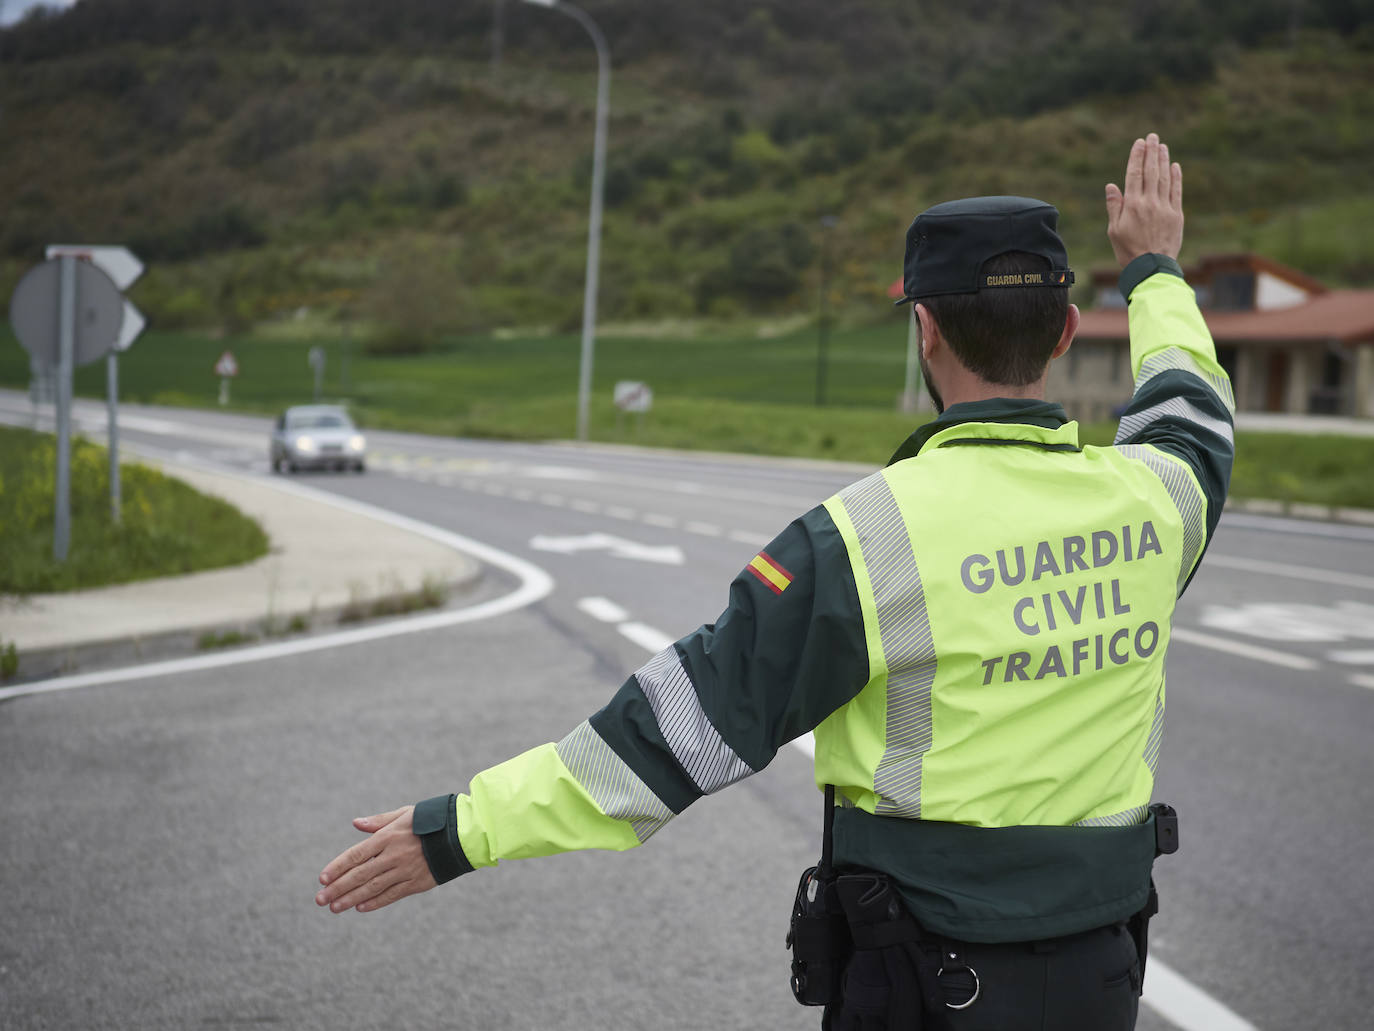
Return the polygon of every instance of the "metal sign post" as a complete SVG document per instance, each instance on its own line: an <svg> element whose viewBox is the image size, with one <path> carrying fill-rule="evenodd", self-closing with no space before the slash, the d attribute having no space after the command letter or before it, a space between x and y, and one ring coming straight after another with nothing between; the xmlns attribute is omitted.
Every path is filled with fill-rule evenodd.
<svg viewBox="0 0 1374 1031"><path fill-rule="evenodd" d="M133 303L124 300L121 326L113 348L107 356L107 387L109 478L112 522L117 525L121 522L121 489L118 450L118 381L117 354L129 348L147 323ZM50 245L45 252L46 258L79 258L93 264L107 275L119 291L124 291L143 274L144 264L131 252L123 246L71 245Z"/></svg>
<svg viewBox="0 0 1374 1031"><path fill-rule="evenodd" d="M114 283L95 263L64 253L31 269L20 281L12 294L9 311L11 326L34 363L54 371L57 414L57 442L53 555L56 562L65 561L70 547L70 468L72 384L74 367L94 361L108 353L120 337L125 302Z"/></svg>
<svg viewBox="0 0 1374 1031"><path fill-rule="evenodd" d="M308 353L308 363L314 371L314 387L313 400L318 403L322 396L323 377L326 360L326 356L323 348L319 346L312 346Z"/></svg>
<svg viewBox="0 0 1374 1031"><path fill-rule="evenodd" d="M70 539L70 414L72 401L76 311L76 259L68 256L60 259L60 281L58 323L57 401L56 484L53 556L56 562L64 562L68 554Z"/></svg>

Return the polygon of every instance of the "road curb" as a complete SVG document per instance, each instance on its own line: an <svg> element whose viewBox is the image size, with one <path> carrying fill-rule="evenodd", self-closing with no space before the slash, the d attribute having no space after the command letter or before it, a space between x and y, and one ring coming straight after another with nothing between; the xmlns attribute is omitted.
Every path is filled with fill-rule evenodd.
<svg viewBox="0 0 1374 1031"><path fill-rule="evenodd" d="M1339 523L1370 527L1374 527L1374 510L1341 506L1336 506L1305 502L1270 499L1233 499L1228 500L1227 507L1250 514Z"/></svg>

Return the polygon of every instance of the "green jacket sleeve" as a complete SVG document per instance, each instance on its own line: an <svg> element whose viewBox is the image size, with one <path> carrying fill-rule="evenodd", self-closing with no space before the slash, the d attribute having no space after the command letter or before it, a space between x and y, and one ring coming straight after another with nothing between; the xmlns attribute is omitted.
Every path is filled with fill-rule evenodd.
<svg viewBox="0 0 1374 1031"><path fill-rule="evenodd" d="M1197 551L1198 561L1216 529L1229 486L1234 453L1234 400L1229 378L1218 363L1211 335L1177 263L1161 255L1142 255L1127 266L1121 277L1121 290L1127 297L1132 369L1135 376L1134 394L1121 419L1114 444L1124 450L1147 445L1182 463L1195 479L1203 499L1203 538Z"/></svg>
<svg viewBox="0 0 1374 1031"><path fill-rule="evenodd" d="M727 608L714 623L700 627L653 657L626 681L610 702L558 743L542 745L473 777L468 793L456 795L451 814L465 869L494 865L497 861L589 848L624 850L638 845L695 800L763 769L784 743L809 731L860 691L868 679L868 658L853 576L844 543L824 507L817 507L784 529L731 583Z"/></svg>

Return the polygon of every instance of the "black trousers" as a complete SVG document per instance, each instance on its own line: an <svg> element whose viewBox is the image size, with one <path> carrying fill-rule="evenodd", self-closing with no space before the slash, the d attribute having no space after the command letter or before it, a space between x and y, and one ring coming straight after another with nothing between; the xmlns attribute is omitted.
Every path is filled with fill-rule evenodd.
<svg viewBox="0 0 1374 1031"><path fill-rule="evenodd" d="M922 1007L910 1004L921 997L912 949L923 950L924 957L933 958L940 941L855 951L844 973L844 1002L828 1008L823 1025L830 1031L1088 1031L1131 1031L1136 1024L1141 973L1135 944L1123 924L1041 942L1001 944L942 943L956 955L941 951L947 970L939 979L941 999ZM963 1009L950 1008L967 1002Z"/></svg>

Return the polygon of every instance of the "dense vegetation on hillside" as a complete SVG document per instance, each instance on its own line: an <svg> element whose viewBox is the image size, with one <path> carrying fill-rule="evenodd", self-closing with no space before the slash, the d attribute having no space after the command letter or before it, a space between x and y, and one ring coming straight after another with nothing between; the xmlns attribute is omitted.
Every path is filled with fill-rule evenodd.
<svg viewBox="0 0 1374 1031"><path fill-rule="evenodd" d="M899 270L901 231L917 209L952 196L1003 191L1039 195L1058 203L1076 266L1085 270L1111 260L1102 234L1101 183L1116 175L1130 138L1153 127L1167 136L1188 172L1189 253L1254 248L1334 283L1374 283L1374 171L1374 0L1238 0L1036 4L981 0L955 5L893 0L644 3L639 0L583 0L607 35L615 64L600 313L611 322L720 319L814 310L822 276L848 317L882 317L884 290ZM82 0L72 9L0 31L0 119L7 150L0 168L0 290L3 294L49 241L124 241L151 266L133 295L158 326L220 326L231 332L300 308L371 325L375 348L424 348L440 334L533 325L574 326L580 315L595 74L591 44L571 20L526 4L425 0ZM502 61L493 62L493 19L500 11Z"/></svg>

